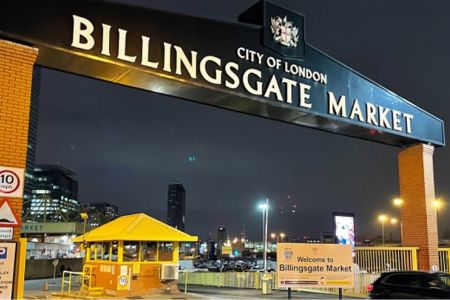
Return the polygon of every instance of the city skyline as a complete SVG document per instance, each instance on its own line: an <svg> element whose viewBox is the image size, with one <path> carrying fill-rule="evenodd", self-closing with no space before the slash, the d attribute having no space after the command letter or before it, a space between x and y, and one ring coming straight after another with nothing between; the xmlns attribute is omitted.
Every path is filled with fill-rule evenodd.
<svg viewBox="0 0 450 300"><path fill-rule="evenodd" d="M119 206L122 213L145 212L161 220L165 219L165 190L167 183L176 180L183 183L189 191L186 222L187 232L207 236L205 229L223 224L236 233L245 221L249 236L259 237L261 217L256 207L259 200L267 198L274 200L290 196L296 199L296 214L281 218L272 209L269 227L301 235L331 229L331 212L336 211L355 211L357 232L378 232L379 228L375 216L382 211L398 216L398 210L391 206L391 200L398 195L397 148L329 134L200 105L164 96L131 89L45 69L42 75L40 118L38 129L37 162L60 163L78 171L80 184L80 198L82 202L109 201ZM431 43L440 36L427 21L430 15L422 15L421 6L414 2L407 14L399 3L361 4L354 1L344 6L324 1L312 2L275 1L306 15L307 40L320 49L405 98L446 120L449 112L445 99L445 79L447 61L441 63L434 60L433 51L442 51L437 57L448 57L448 42L439 39L439 45ZM199 1L182 4L175 1L153 1L151 7L231 21L254 2L214 3ZM435 157L436 193L445 199L449 193L445 180L448 173L449 155L438 148ZM446 10L443 3L435 6L426 3L426 10L433 10L433 18L448 23L441 12ZM418 33L413 33L411 29L419 17L425 19ZM448 225L441 214L441 234ZM430 43L425 45L416 41L417 35ZM361 14L353 16L350 7L358 8ZM390 7L389 11L383 10L383 4ZM126 2L143 5L136 0ZM412 45L405 54L405 45Z"/></svg>

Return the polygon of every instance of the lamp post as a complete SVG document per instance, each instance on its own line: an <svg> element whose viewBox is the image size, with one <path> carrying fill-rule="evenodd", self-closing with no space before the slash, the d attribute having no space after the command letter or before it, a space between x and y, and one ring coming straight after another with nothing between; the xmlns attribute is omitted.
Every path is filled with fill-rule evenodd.
<svg viewBox="0 0 450 300"><path fill-rule="evenodd" d="M404 201L400 198L394 198L393 201L394 206L401 207L403 205Z"/></svg>
<svg viewBox="0 0 450 300"><path fill-rule="evenodd" d="M88 217L88 214L86 212L82 212L81 214L80 212L80 216L83 221L83 234L82 238L83 242L82 241L84 252L85 250L84 260L83 258L83 263L85 262L87 254L87 250L86 248L87 246L85 240L86 225Z"/></svg>
<svg viewBox="0 0 450 300"><path fill-rule="evenodd" d="M442 208L444 203L443 202L440 198L436 198L433 202L433 206L436 210L436 213L438 213L438 211Z"/></svg>
<svg viewBox="0 0 450 300"><path fill-rule="evenodd" d="M384 228L385 221L387 220L387 216L382 214L383 215L379 215L378 219L381 223L382 235L382 243L383 247L385 245Z"/></svg>
<svg viewBox="0 0 450 300"><path fill-rule="evenodd" d="M88 214L86 213L80 213L80 216L83 221L83 237L86 231L86 225L88 217ZM83 238L84 240L84 237Z"/></svg>
<svg viewBox="0 0 450 300"><path fill-rule="evenodd" d="M285 235L285 233L280 233L281 241L283 243Z"/></svg>
<svg viewBox="0 0 450 300"><path fill-rule="evenodd" d="M443 202L440 198L436 198L433 202L433 207L435 208L436 212L436 220L437 226L438 228L438 223L439 223L438 221L439 215L438 213L439 211L442 207L444 203ZM439 234L437 235L439 236ZM437 238L439 239L439 237ZM438 231L439 233L439 230Z"/></svg>
<svg viewBox="0 0 450 300"><path fill-rule="evenodd" d="M391 218L390 221L391 225L395 226L398 222L398 219L396 218ZM392 234L392 228L390 231L390 240L393 241Z"/></svg>
<svg viewBox="0 0 450 300"><path fill-rule="evenodd" d="M279 240L278 239L278 234L274 233L271 233L271 239L277 242L277 244Z"/></svg>
<svg viewBox="0 0 450 300"><path fill-rule="evenodd" d="M268 222L268 218L269 200L270 199L266 198L265 203L261 203L258 207L262 210L263 222L263 248L264 246L263 253L263 267L264 273L267 273L267 242Z"/></svg>
<svg viewBox="0 0 450 300"><path fill-rule="evenodd" d="M394 198L392 202L393 202L393 205L401 209L401 207L402 207L404 203L403 199L399 198ZM402 222L400 219L400 237L402 243L403 232L403 229Z"/></svg>

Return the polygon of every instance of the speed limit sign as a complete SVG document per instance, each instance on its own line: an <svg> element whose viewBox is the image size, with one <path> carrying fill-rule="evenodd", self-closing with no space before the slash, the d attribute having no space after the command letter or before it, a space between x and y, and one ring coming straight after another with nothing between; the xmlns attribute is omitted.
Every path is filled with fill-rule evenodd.
<svg viewBox="0 0 450 300"><path fill-rule="evenodd" d="M22 198L23 194L24 169L8 167L4 167L0 166L0 197L4 196L9 197Z"/></svg>

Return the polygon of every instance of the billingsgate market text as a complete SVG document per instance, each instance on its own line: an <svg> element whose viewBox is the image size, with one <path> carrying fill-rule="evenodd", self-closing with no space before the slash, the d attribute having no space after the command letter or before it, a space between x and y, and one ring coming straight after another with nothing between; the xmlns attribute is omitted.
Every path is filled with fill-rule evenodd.
<svg viewBox="0 0 450 300"><path fill-rule="evenodd" d="M141 35L141 53L127 53L127 30L119 28L113 29L111 25L102 24L101 28L95 28L91 21L81 16L73 15L73 24L72 47L84 50L92 50L97 42L93 35L94 30L101 30L102 34L101 47L101 54L105 56L111 56L111 30L118 30L117 59L131 63L138 63L142 66L180 76L188 76L192 79L202 79L210 84L221 86L234 90L242 86L248 94L291 105L296 105L304 110L312 110L315 99L310 98L310 91L317 85L327 85L328 75L293 64L271 56L264 57L264 54L242 47L236 48L236 55L239 59L276 69L280 69L287 74L312 81L312 85L303 83L284 77L279 78L274 74L269 78L263 78L263 72L255 68L240 70L240 65L234 61L223 62L221 58L212 55L208 55L200 57L197 51L191 50L187 51L181 47L165 41L160 46L163 54L161 61L151 60L151 37ZM329 90L327 94L327 114L345 118L383 128L390 129L408 134L412 134L412 127L413 115L367 102L362 99L347 99L347 95L341 95Z"/></svg>
<svg viewBox="0 0 450 300"><path fill-rule="evenodd" d="M299 273L305 273L328 272L336 273L343 272L352 272L352 266L342 265L333 265L333 258L327 257L328 258L320 257L297 257L297 263L305 263L305 265L298 265L286 263L279 263L279 271L293 271ZM314 263L319 263L316 265L312 264Z"/></svg>

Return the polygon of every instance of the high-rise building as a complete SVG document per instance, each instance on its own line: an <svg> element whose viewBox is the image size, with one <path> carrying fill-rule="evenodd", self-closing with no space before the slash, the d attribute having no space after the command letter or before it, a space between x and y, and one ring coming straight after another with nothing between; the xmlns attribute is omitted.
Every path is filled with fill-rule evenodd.
<svg viewBox="0 0 450 300"><path fill-rule="evenodd" d="M227 237L226 228L224 226L220 226L217 231L217 243L222 245L227 241Z"/></svg>
<svg viewBox="0 0 450 300"><path fill-rule="evenodd" d="M217 236L216 240L217 246L217 257L220 258L222 257L222 250L224 245L227 240L227 236L226 229L224 226L220 226L217 231Z"/></svg>
<svg viewBox="0 0 450 300"><path fill-rule="evenodd" d="M38 65L33 68L32 84L30 109L27 151L26 164L24 184L23 203L23 212L28 211L31 205L32 193L34 181L33 178L34 177L33 172L35 166L35 162L36 144L38 123L39 109L40 79L41 81L41 69Z"/></svg>
<svg viewBox="0 0 450 300"><path fill-rule="evenodd" d="M88 218L87 223L92 227L96 227L104 224L118 217L118 207L107 202L99 202L97 203L93 203L87 204L86 212L88 213Z"/></svg>
<svg viewBox="0 0 450 300"><path fill-rule="evenodd" d="M30 205L24 213L24 220L38 222L66 222L79 219L78 184L78 182L73 178L76 174L70 170L61 166L53 165L39 165L34 170L34 186L32 192L32 197Z"/></svg>
<svg viewBox="0 0 450 300"><path fill-rule="evenodd" d="M167 212L167 224L178 229L178 230L185 231L185 220L186 198L186 193L184 188L181 183L174 182L171 184L169 184L168 189Z"/></svg>

